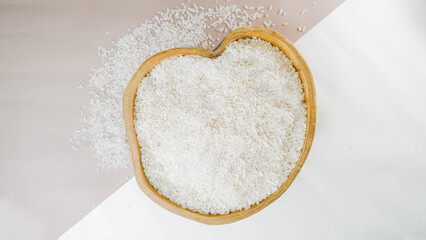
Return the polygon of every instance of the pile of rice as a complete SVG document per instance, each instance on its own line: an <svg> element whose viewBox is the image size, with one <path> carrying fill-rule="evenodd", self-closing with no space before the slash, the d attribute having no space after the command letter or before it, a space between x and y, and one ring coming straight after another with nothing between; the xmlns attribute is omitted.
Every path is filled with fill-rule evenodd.
<svg viewBox="0 0 426 240"><path fill-rule="evenodd" d="M98 162L99 169L117 169L129 167L130 158L129 147L123 121L122 110L122 97L126 86L141 63L154 54L171 48L182 47L200 47L213 49L229 32L237 28L250 25L259 25L265 18L267 13L263 10L250 10L242 9L234 5L209 8L193 4L182 4L182 5L162 11L135 28L129 29L129 33L114 42L113 48L107 49L100 46L99 53L102 63L99 67L92 67L91 76L88 84L78 86L87 90L91 97L91 101L82 109L81 118L74 136L70 140L75 150L87 148L94 152Z"/></svg>
<svg viewBox="0 0 426 240"><path fill-rule="evenodd" d="M299 158L305 137L307 115L302 84L298 74L291 62L278 48L265 41L255 38L251 39L241 39L228 45L222 55L215 59L204 58L197 56L181 56L162 61L141 82L138 89L135 105L135 126L142 153L142 162L146 176L151 184L159 193L182 207L205 214L224 214L248 208L253 204L257 204L279 189L286 180Z"/></svg>

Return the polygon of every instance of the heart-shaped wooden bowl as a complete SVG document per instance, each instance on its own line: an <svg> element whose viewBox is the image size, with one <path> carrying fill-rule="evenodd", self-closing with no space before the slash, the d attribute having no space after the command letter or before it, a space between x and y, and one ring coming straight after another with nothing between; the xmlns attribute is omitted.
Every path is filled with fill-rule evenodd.
<svg viewBox="0 0 426 240"><path fill-rule="evenodd" d="M129 83L125 91L123 101L123 112L125 125L131 152L134 170L136 179L139 186L144 193L155 202L164 208L172 212L187 218L206 224L224 224L231 223L245 218L263 209L283 194L290 186L301 169L306 159L312 143L314 135L316 119L316 113L315 92L313 80L310 70L302 57L291 42L277 32L265 28L257 27L244 27L235 30L230 33L215 50L211 51L206 49L194 47L192 48L177 48L164 51L152 56L143 63L136 72ZM164 60L175 56L192 55L198 55L203 57L214 58L218 57L225 49L228 44L241 38L251 38L256 37L269 42L280 49L292 62L298 72L303 85L307 110L307 126L304 144L300 157L284 184L276 191L258 204L252 206L248 209L230 213L225 215L206 215L183 208L159 194L151 185L145 176L143 167L141 161L141 155L140 148L135 130L134 121L134 107L137 90L140 82L157 64Z"/></svg>

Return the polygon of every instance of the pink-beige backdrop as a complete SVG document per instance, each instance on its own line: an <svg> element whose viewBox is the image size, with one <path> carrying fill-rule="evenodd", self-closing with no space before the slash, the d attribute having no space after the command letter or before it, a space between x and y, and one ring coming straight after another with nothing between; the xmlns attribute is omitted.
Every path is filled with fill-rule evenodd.
<svg viewBox="0 0 426 240"><path fill-rule="evenodd" d="M99 45L110 47L112 41L125 34L128 28L133 28L146 19L155 15L157 11L176 6L184 1L173 0L161 1L134 0L118 1L83 0L71 1L39 0L30 1L14 0L0 0L0 7L0 224L4 229L0 230L0 239L52 239L57 237L68 229L132 176L132 169L101 171L96 175L96 160L90 151L72 151L69 139L73 134L83 105L90 100L86 92L76 88L79 83L87 83L90 65L97 66L101 63L96 51ZM286 0L247 1L233 0L209 1L192 1L207 7L216 5L235 4L241 7L245 4L252 5L273 5L273 14L280 8L284 8L287 13L286 17L270 14L271 19L277 23L290 22L288 26L271 27L283 34L293 41L297 40L342 2L342 0L316 0L314 6L311 0L296 1ZM295 30L300 26L307 26L304 33ZM303 16L299 14L305 7L309 10Z"/></svg>

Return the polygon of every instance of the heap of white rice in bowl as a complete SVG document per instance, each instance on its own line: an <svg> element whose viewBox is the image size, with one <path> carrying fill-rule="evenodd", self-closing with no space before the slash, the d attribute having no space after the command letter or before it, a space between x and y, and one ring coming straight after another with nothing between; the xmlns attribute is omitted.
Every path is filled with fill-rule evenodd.
<svg viewBox="0 0 426 240"><path fill-rule="evenodd" d="M298 74L291 62L278 48L265 41L255 38L246 38L230 43L222 54L218 58L212 59L195 56L182 56L163 60L140 82L135 102L135 126L141 152L141 159L145 174L151 185L163 196L186 209L205 214L226 214L247 208L262 201L281 187L299 159L305 138L307 115L302 84Z"/></svg>

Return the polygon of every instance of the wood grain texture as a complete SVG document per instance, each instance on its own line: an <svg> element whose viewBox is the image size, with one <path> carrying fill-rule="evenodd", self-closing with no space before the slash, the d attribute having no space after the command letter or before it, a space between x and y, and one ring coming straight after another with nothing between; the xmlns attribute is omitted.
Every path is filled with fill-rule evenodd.
<svg viewBox="0 0 426 240"><path fill-rule="evenodd" d="M292 43L283 36L272 30L264 28L251 26L237 29L231 32L221 43L216 49L212 51L201 48L177 48L164 51L152 56L143 63L136 72L129 83L125 91L123 99L123 113L126 130L130 147L133 165L136 179L139 186L144 193L155 202L164 208L174 213L199 222L207 224L225 224L234 222L245 218L252 215L261 210L270 204L283 194L290 186L300 171L306 159L312 144L315 130L316 116L315 90L312 75L304 59L296 49ZM258 204L252 206L248 209L238 211L224 215L208 215L199 213L183 208L160 195L151 185L145 176L141 160L141 156L140 147L138 142L134 124L134 107L137 90L140 82L155 66L163 60L176 56L191 55L197 55L210 58L218 57L225 49L228 44L241 38L251 38L256 37L269 42L273 45L278 47L291 61L298 72L303 85L305 96L305 101L307 108L307 127L304 144L300 157L294 168L282 186L275 192Z"/></svg>

